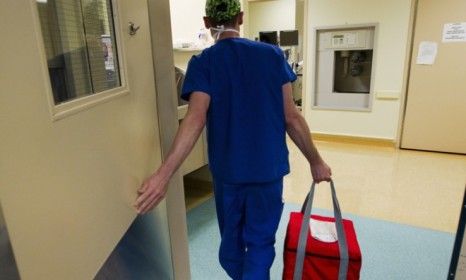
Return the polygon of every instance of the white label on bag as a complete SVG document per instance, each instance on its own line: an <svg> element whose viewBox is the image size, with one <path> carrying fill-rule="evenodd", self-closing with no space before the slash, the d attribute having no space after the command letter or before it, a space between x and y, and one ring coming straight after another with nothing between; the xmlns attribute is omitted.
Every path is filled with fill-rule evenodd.
<svg viewBox="0 0 466 280"><path fill-rule="evenodd" d="M315 239L324 242L328 243L332 243L338 241L336 226L334 222L331 222L316 220L312 218L310 220L310 228L311 236Z"/></svg>

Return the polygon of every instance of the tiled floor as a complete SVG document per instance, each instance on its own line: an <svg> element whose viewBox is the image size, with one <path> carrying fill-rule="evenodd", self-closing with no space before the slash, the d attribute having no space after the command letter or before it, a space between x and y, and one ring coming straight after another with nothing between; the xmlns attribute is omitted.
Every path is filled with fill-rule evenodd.
<svg viewBox="0 0 466 280"><path fill-rule="evenodd" d="M466 156L437 153L402 150L386 147L316 141L316 145L325 161L331 166L334 180L342 210L347 213L405 224L433 229L452 233L456 232L462 200L466 183ZM305 196L312 181L308 163L294 144L289 143L291 168L291 173L285 179L284 198L286 202L301 203ZM317 190L315 198L315 206L319 208L331 209L331 199L329 189L323 183Z"/></svg>

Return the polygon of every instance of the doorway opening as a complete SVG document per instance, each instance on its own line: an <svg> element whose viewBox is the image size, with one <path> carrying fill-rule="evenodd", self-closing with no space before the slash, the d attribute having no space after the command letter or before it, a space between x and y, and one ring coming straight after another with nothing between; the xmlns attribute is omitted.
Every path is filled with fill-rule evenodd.
<svg viewBox="0 0 466 280"><path fill-rule="evenodd" d="M192 209L202 204L207 201L213 197L213 181L212 176L207 166L204 166L199 169L187 174L183 178L186 210L189 212Z"/></svg>
<svg viewBox="0 0 466 280"><path fill-rule="evenodd" d="M244 21L241 31L242 37L252 40L259 40L260 34L271 30L276 36L276 42L282 49L298 78L293 84L293 97L296 105L301 109L303 102L303 83L306 42L305 41L305 1L301 0L262 2L252 2L243 0L241 4L244 12ZM180 97L185 75L189 61L192 57L199 54L207 47L213 43L210 32L204 28L204 23L202 19L205 13L204 6L198 2L177 0L178 1L170 1L170 6L173 54L177 92L177 107L178 119L180 123L186 114L188 105ZM187 211L203 203L213 196L212 177L208 169L206 136L204 131L193 150L182 166L181 170L183 177L185 201ZM286 20L277 25L276 21L269 14L281 15L280 11L287 11Z"/></svg>
<svg viewBox="0 0 466 280"><path fill-rule="evenodd" d="M287 60L297 77L296 81L292 82L293 92L293 99L298 108L302 111L303 101L306 97L303 91L303 84L305 72L305 52L307 45L305 38L306 29L305 20L305 8L306 4L304 0L288 0L286 1L243 1L243 9L245 13L244 28L244 37L254 41L259 41L276 45L282 49ZM276 18L280 18L279 22Z"/></svg>
<svg viewBox="0 0 466 280"><path fill-rule="evenodd" d="M173 53L175 72L177 110L178 120L180 124L186 115L188 108L188 102L181 99L182 88L189 61L193 56L201 53L204 49L212 44L212 39L204 27L202 19L204 12L203 6L195 3L186 4L186 1L173 1L171 4L172 34L173 44ZM190 154L180 168L183 178L184 192L186 211L188 211L210 199L213 195L212 177L208 168L207 149L207 141L206 132L204 131L199 138Z"/></svg>

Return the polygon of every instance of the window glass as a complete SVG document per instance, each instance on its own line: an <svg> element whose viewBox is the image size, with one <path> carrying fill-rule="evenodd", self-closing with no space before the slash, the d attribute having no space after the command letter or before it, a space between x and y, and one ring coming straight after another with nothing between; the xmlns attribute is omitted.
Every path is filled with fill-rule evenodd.
<svg viewBox="0 0 466 280"><path fill-rule="evenodd" d="M44 42L49 72L55 104L59 104L68 101L121 86L111 2L110 0L37 0L39 14Z"/></svg>

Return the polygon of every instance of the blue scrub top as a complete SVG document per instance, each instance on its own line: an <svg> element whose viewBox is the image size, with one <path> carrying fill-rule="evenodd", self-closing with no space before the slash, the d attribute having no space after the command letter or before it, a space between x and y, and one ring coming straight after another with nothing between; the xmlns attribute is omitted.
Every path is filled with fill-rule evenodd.
<svg viewBox="0 0 466 280"><path fill-rule="evenodd" d="M296 81L296 76L287 62L281 49L272 45L256 42L242 38L227 38L219 41L211 47L206 49L199 55L192 57L189 63L182 91L182 98L188 100L192 92L199 91L209 95L211 100L207 115L207 126L209 165L215 179L234 184L271 182L289 173L288 150L286 144L286 129L282 88L285 83Z"/></svg>

